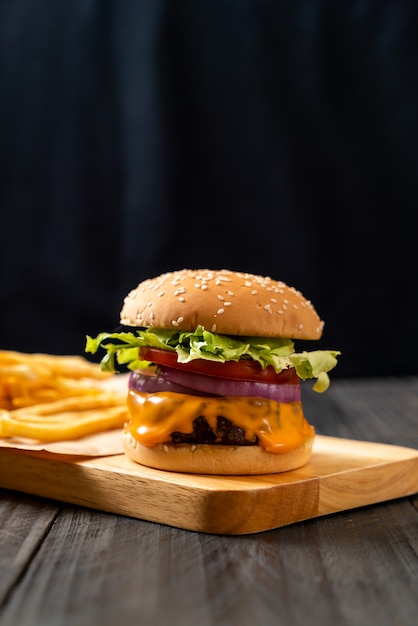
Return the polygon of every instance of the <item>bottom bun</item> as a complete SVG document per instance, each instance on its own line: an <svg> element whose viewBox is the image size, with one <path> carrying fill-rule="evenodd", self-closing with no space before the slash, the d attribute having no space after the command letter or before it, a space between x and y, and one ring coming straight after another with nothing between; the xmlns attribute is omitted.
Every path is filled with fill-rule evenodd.
<svg viewBox="0 0 418 626"><path fill-rule="evenodd" d="M243 446L208 444L181 444L165 443L150 447L145 446L134 439L130 433L126 431L122 434L123 445L127 456L132 460L143 465L157 469L186 473L221 475L256 475L278 473L296 469L306 464L310 458L314 439L315 432L313 427L300 446L287 453L274 453L268 452L259 445Z"/></svg>

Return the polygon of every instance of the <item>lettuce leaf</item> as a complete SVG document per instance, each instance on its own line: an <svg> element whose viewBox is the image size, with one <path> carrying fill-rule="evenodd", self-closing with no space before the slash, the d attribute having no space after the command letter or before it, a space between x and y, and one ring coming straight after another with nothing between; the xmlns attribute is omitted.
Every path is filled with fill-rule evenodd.
<svg viewBox="0 0 418 626"><path fill-rule="evenodd" d="M264 368L271 365L277 373L292 366L302 380L317 378L314 390L320 392L325 391L329 385L328 373L337 363L338 351L316 351L296 353L292 339L253 337L234 337L212 333L200 326L194 332L172 331L161 329L137 329L133 332L100 333L96 338L87 337L85 351L94 354L102 347L106 353L101 361L102 370L116 372L119 364L131 370L148 367L151 363L140 359L138 349L147 346L177 353L177 358L180 363L186 363L196 359L203 359L220 362L250 359L257 361Z"/></svg>

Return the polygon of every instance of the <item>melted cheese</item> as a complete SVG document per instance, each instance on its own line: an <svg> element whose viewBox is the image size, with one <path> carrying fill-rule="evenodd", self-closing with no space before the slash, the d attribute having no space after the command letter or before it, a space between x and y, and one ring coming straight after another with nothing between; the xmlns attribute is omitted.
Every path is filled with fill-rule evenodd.
<svg viewBox="0 0 418 626"><path fill-rule="evenodd" d="M131 420L127 427L132 436L142 444L151 447L161 443L171 442L171 432L193 433L193 420L203 415L212 429L216 430L217 416L223 416L244 430L246 439L251 440L255 434L258 438L258 443L268 451L275 453L286 453L298 447L313 429L304 418L301 402L281 403L269 399L246 397L205 397L169 392L162 392L150 394L130 390L127 399Z"/></svg>

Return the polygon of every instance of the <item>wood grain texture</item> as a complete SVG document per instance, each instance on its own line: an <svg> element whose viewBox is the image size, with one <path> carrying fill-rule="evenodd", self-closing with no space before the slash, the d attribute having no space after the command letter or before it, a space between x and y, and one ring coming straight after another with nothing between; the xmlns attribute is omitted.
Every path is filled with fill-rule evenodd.
<svg viewBox="0 0 418 626"><path fill-rule="evenodd" d="M35 498L28 498L22 501L18 494L6 494L0 490L0 547L0 606L5 600L8 594L20 578L25 569L27 563L37 551L58 513L59 507L53 503L44 503ZM3 532L8 528L13 528L13 532Z"/></svg>
<svg viewBox="0 0 418 626"><path fill-rule="evenodd" d="M1 626L53 626L60 624L71 626L138 624L153 626L195 624L207 626L317 626L367 626L371 624L382 626L415 626L417 604L416 599L418 530L416 513L407 498L288 526L262 534L231 537L206 535L66 505L36 553L2 613Z"/></svg>
<svg viewBox="0 0 418 626"><path fill-rule="evenodd" d="M0 486L90 507L201 532L224 534L245 534L263 531L323 515L413 494L418 491L418 451L403 447L317 436L311 461L300 469L279 474L258 476L208 476L165 472L144 467L131 461L124 455L84 459L41 452L29 452L20 450L0 449Z"/></svg>
<svg viewBox="0 0 418 626"><path fill-rule="evenodd" d="M5 490L0 492L0 582L7 578L7 592L0 596L0 626L113 626L117 624L142 624L149 626L196 624L200 626L333 626L416 626L418 610L418 494L319 517L256 534L232 536L198 533L127 517ZM360 380L333 382L328 392L321 396L306 391L305 409L321 434L418 448L418 379Z"/></svg>

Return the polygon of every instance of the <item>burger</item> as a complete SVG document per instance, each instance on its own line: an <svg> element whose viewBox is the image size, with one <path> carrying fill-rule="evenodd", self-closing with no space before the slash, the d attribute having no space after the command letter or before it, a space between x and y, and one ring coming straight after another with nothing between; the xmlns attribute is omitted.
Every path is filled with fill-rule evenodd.
<svg viewBox="0 0 418 626"><path fill-rule="evenodd" d="M304 415L301 399L301 380L314 379L314 390L324 392L330 383L328 373L337 363L338 351L295 351L294 340L316 340L321 337L324 325L311 302L293 287L268 277L227 270L182 270L166 273L142 282L125 297L117 332L101 333L95 338L87 337L86 351L94 354L100 349L106 350L100 365L107 371L130 370L127 401L129 419L122 432L124 451L133 461L157 469L190 473L225 475L243 475L277 473L298 468L307 463L311 455L315 432Z"/></svg>

